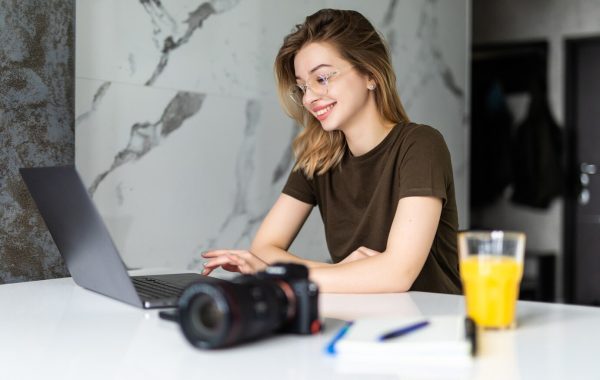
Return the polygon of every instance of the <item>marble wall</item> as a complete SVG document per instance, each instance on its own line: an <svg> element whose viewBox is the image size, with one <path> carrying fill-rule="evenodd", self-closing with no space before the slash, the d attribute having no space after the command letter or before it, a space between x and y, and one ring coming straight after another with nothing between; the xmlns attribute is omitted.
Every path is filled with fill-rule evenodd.
<svg viewBox="0 0 600 380"><path fill-rule="evenodd" d="M392 50L401 96L412 120L436 126L444 135L452 153L462 227L467 223L467 172L468 98L469 2L465 0L343 1L219 0L203 1L181 0L77 0L76 23L76 164L129 267L161 266L200 269L200 252L215 247L247 248L261 221L281 190L293 163L290 144L298 130L279 108L272 70L274 58L284 36L307 15L325 7L356 9L366 15L386 37ZM290 251L312 259L328 259L320 217L314 211Z"/></svg>
<svg viewBox="0 0 600 380"><path fill-rule="evenodd" d="M73 104L74 74L74 0L0 0L0 283L33 280L67 275L66 269L18 173L20 167L74 164L74 109Z"/></svg>

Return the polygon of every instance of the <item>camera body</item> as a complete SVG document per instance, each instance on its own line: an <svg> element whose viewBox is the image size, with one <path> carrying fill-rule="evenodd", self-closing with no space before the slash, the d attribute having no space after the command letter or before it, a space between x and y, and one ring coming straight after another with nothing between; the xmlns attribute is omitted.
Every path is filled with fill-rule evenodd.
<svg viewBox="0 0 600 380"><path fill-rule="evenodd" d="M185 337L193 345L200 348L222 348L269 335L273 333L314 334L321 330L318 309L318 286L308 279L308 270L304 265L285 263L277 263L254 275L242 275L229 282L215 284L198 281L188 286L183 292L178 302L180 326Z"/></svg>

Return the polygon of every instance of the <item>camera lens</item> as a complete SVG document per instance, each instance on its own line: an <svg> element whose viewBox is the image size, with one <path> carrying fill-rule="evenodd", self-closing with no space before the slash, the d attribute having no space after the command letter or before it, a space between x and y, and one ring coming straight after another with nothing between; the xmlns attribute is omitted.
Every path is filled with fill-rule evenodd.
<svg viewBox="0 0 600 380"><path fill-rule="evenodd" d="M288 297L276 281L264 280L249 276L242 276L234 282L214 284L202 283L196 283L187 287L182 294L179 301L180 324L185 337L192 345L202 348L218 348L228 346L270 334L282 326L290 318Z"/></svg>
<svg viewBox="0 0 600 380"><path fill-rule="evenodd" d="M227 341L227 337L230 329L232 317L229 307L229 303L226 298L226 293L220 287L204 283L194 283L186 288L179 299L179 311L181 328L188 341L197 347L204 348L212 348L220 346L223 342Z"/></svg>
<svg viewBox="0 0 600 380"><path fill-rule="evenodd" d="M218 331L219 324L222 323L224 317L223 312L219 307L215 299L205 294L201 294L192 299L190 307L191 321L195 329L202 331L206 334L212 334Z"/></svg>

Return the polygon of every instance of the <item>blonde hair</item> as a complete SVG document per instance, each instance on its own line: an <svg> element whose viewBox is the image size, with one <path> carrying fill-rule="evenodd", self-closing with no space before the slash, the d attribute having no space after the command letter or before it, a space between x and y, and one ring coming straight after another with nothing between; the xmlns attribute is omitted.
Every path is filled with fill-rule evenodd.
<svg viewBox="0 0 600 380"><path fill-rule="evenodd" d="M343 133L338 130L327 132L322 129L319 122L303 107L296 105L289 96L290 89L296 82L294 63L295 56L302 47L313 42L327 43L336 48L341 57L352 65L360 73L373 79L376 85L374 92L377 108L383 120L395 124L409 121L401 102L396 87L396 78L391 62L389 52L383 40L368 20L359 12L348 10L323 9L305 18L304 24L298 24L292 32L286 36L275 60L274 68L279 99L286 113L298 123L304 127L292 144L296 160L295 170L302 170L310 180L315 174L320 175L335 167L340 163L346 148L346 142Z"/></svg>

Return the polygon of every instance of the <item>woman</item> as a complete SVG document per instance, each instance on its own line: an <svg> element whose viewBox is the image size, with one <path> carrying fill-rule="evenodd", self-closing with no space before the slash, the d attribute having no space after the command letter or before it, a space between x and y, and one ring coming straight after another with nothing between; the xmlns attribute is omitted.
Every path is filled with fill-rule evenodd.
<svg viewBox="0 0 600 380"><path fill-rule="evenodd" d="M294 142L296 164L280 196L264 220L249 250L217 250L204 253L206 275L219 266L227 270L254 273L277 261L301 263L309 267L311 279L317 283L323 292L401 292L412 290L452 293L460 293L456 247L457 214L450 156L441 134L431 127L410 123L397 94L395 77L387 48L379 35L367 19L356 11L324 9L310 16L285 38L274 64L280 100L286 112L304 127ZM333 264L302 259L287 251L314 206L318 206L324 223L327 242Z"/></svg>

